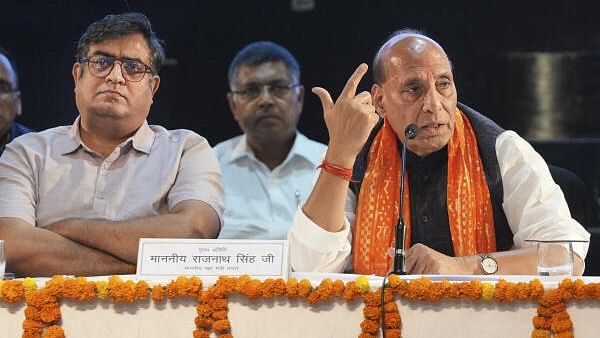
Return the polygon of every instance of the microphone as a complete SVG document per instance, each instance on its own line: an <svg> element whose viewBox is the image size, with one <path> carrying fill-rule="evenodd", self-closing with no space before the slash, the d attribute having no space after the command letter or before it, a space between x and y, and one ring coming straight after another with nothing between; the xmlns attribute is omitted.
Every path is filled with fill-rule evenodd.
<svg viewBox="0 0 600 338"><path fill-rule="evenodd" d="M397 275L406 275L405 266L405 262L406 228L404 220L404 187L405 189L404 178L406 175L406 153L407 149L406 145L408 141L415 138L419 131L419 127L414 123L407 126L404 132L404 137L402 149L402 160L400 180L400 196L399 219L396 230L395 251L393 273Z"/></svg>

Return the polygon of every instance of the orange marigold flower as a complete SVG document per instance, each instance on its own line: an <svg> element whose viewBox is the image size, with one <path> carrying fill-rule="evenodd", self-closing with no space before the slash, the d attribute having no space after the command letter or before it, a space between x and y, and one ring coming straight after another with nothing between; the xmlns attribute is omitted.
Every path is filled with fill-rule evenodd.
<svg viewBox="0 0 600 338"><path fill-rule="evenodd" d="M210 318L205 318L198 316L196 317L195 318L195 324L197 328L204 328L209 329L211 328L214 321Z"/></svg>
<svg viewBox="0 0 600 338"><path fill-rule="evenodd" d="M291 278L287 280L286 287L286 291L288 298L293 299L297 297L298 295L298 283L296 279L292 278Z"/></svg>
<svg viewBox="0 0 600 338"><path fill-rule="evenodd" d="M46 282L45 287L44 287L49 294L56 297L60 297L62 296L63 288L63 284L65 280L65 278L61 275L56 275Z"/></svg>
<svg viewBox="0 0 600 338"><path fill-rule="evenodd" d="M389 329L396 329L400 328L401 324L401 318L399 314L400 313L385 313L384 315L384 319L385 327Z"/></svg>
<svg viewBox="0 0 600 338"><path fill-rule="evenodd" d="M213 328L215 332L220 333L225 333L229 331L230 331L231 327L230 321L226 319L222 319L224 320L218 320L214 322L213 323Z"/></svg>
<svg viewBox="0 0 600 338"><path fill-rule="evenodd" d="M287 285L284 279L280 278L279 278L275 280L274 289L274 295L277 296L285 296L287 292Z"/></svg>
<svg viewBox="0 0 600 338"><path fill-rule="evenodd" d="M58 302L57 298L49 294L46 289L41 289L32 292L26 295L26 304L28 305L35 306L39 308L45 305L54 304Z"/></svg>
<svg viewBox="0 0 600 338"><path fill-rule="evenodd" d="M233 338L233 335L229 333L227 333L219 335L220 338Z"/></svg>
<svg viewBox="0 0 600 338"><path fill-rule="evenodd" d="M352 301L356 299L359 295L359 292L357 287L354 281L351 281L347 283L343 293L343 298L348 301Z"/></svg>
<svg viewBox="0 0 600 338"><path fill-rule="evenodd" d="M360 324L362 331L371 334L375 334L378 332L379 328L379 323L380 322L367 319L365 319Z"/></svg>
<svg viewBox="0 0 600 338"><path fill-rule="evenodd" d="M358 338L374 338L377 336L369 333L367 333L363 332L359 334Z"/></svg>
<svg viewBox="0 0 600 338"><path fill-rule="evenodd" d="M247 297L249 299L254 300L260 297L262 294L261 285L263 284L258 280L251 280L244 284L242 288L241 293Z"/></svg>
<svg viewBox="0 0 600 338"><path fill-rule="evenodd" d="M10 280L3 283L2 293L2 297L5 302L10 303L14 303L18 301L22 300L25 294L24 292L24 288L21 281L14 280Z"/></svg>
<svg viewBox="0 0 600 338"><path fill-rule="evenodd" d="M365 306L363 309L363 314L366 319L375 320L379 320L381 316L381 309L378 307L369 306Z"/></svg>
<svg viewBox="0 0 600 338"><path fill-rule="evenodd" d="M65 280L63 284L63 292L62 296L66 298L82 301L92 300L96 298L96 284L92 282L88 282L84 277L77 277L79 278Z"/></svg>
<svg viewBox="0 0 600 338"><path fill-rule="evenodd" d="M135 299L135 284L133 281L129 280L125 282L119 282L120 278L112 280L111 279L116 276L112 276L109 280L109 295L112 300L116 302L125 302L132 303Z"/></svg>
<svg viewBox="0 0 600 338"><path fill-rule="evenodd" d="M302 298L306 298L309 294L311 291L311 285L310 281L306 279L302 279L299 283L298 288L298 296Z"/></svg>
<svg viewBox="0 0 600 338"><path fill-rule="evenodd" d="M573 327L573 325L570 319L566 320L558 320L553 318L551 325L551 329L555 334L561 332L563 332L572 331Z"/></svg>
<svg viewBox="0 0 600 338"><path fill-rule="evenodd" d="M543 295L544 293L544 289L543 285L539 279L535 279L529 282L529 290L531 299L535 300L539 300Z"/></svg>
<svg viewBox="0 0 600 338"><path fill-rule="evenodd" d="M228 310L228 300L226 299L214 299L210 301L210 306L215 310Z"/></svg>
<svg viewBox="0 0 600 338"><path fill-rule="evenodd" d="M393 274L389 276L388 280L388 284L391 288L395 288L399 286L402 280L401 279L399 276Z"/></svg>
<svg viewBox="0 0 600 338"><path fill-rule="evenodd" d="M62 327L56 325L52 325L46 329L43 335L43 338L64 338L65 336L64 329L63 331Z"/></svg>
<svg viewBox="0 0 600 338"><path fill-rule="evenodd" d="M213 311L211 306L207 304L201 304L197 306L197 312L200 316L205 317L209 317Z"/></svg>
<svg viewBox="0 0 600 338"><path fill-rule="evenodd" d="M25 332L32 334L40 335L42 331L42 324L41 322L35 321L29 319L25 319L23 322L22 326Z"/></svg>
<svg viewBox="0 0 600 338"><path fill-rule="evenodd" d="M333 288L333 282L331 279L327 278L321 281L321 283L317 289L318 294L319 293L321 301L322 300L327 300L331 299L334 295Z"/></svg>
<svg viewBox="0 0 600 338"><path fill-rule="evenodd" d="M401 330L399 329L386 329L385 334L385 338L401 338Z"/></svg>
<svg viewBox="0 0 600 338"><path fill-rule="evenodd" d="M321 299L319 293L315 291L313 291L308 295L307 300L308 304L312 305L318 303Z"/></svg>
<svg viewBox="0 0 600 338"><path fill-rule="evenodd" d="M583 280L579 279L578 279L574 282L573 287L573 298L579 301L587 299L587 295L585 289L585 284Z"/></svg>
<svg viewBox="0 0 600 338"><path fill-rule="evenodd" d="M39 321L41 320L40 316L40 312L38 308L33 306L27 306L24 311L25 317L27 319L29 319L35 321Z"/></svg>
<svg viewBox="0 0 600 338"><path fill-rule="evenodd" d="M148 292L150 288L147 282L143 280L139 280L136 284L135 286L134 295L135 300L144 300L148 299Z"/></svg>
<svg viewBox="0 0 600 338"><path fill-rule="evenodd" d="M547 307L540 305L539 305L537 309L537 312L539 316L546 317L550 318L555 312L552 308Z"/></svg>
<svg viewBox="0 0 600 338"><path fill-rule="evenodd" d="M395 302L384 303L384 311L387 312L398 312L398 308Z"/></svg>
<svg viewBox="0 0 600 338"><path fill-rule="evenodd" d="M545 330L535 329L532 333L531 337L534 338L551 338L551 333L549 330Z"/></svg>
<svg viewBox="0 0 600 338"><path fill-rule="evenodd" d="M266 299L271 299L274 295L274 287L275 283L273 279L271 278L266 278L262 284L262 288L261 292L263 297Z"/></svg>
<svg viewBox="0 0 600 338"><path fill-rule="evenodd" d="M555 332L554 334L554 338L573 338L574 336L573 332L572 331L569 331L565 332Z"/></svg>
<svg viewBox="0 0 600 338"><path fill-rule="evenodd" d="M381 305L381 293L380 288L379 290L366 293L363 295L364 302L367 306L376 307L380 307Z"/></svg>
<svg viewBox="0 0 600 338"><path fill-rule="evenodd" d="M343 281L338 279L339 280L335 280L333 284L333 293L335 296L336 297L342 297L344 292L345 286Z"/></svg>
<svg viewBox="0 0 600 338"><path fill-rule="evenodd" d="M40 319L44 322L49 323L57 321L61 317L60 308L58 303L55 304L42 306L40 310Z"/></svg>
<svg viewBox="0 0 600 338"><path fill-rule="evenodd" d="M520 282L518 283L517 283L515 287L516 299L523 301L528 300L530 297L531 292L530 291L530 287L529 283Z"/></svg>
<svg viewBox="0 0 600 338"><path fill-rule="evenodd" d="M193 337L196 338L210 338L210 331L199 329L197 329L193 331Z"/></svg>
<svg viewBox="0 0 600 338"><path fill-rule="evenodd" d="M163 301L165 296L165 291L162 285L160 284L156 284L152 289L151 297L153 301Z"/></svg>
<svg viewBox="0 0 600 338"><path fill-rule="evenodd" d="M536 317L533 317L532 321L534 328L539 329L549 330L551 327L551 319L547 317L538 316L534 316Z"/></svg>
<svg viewBox="0 0 600 338"><path fill-rule="evenodd" d="M228 312L226 311L213 311L212 314L212 318L216 321L227 319L227 316Z"/></svg>
<svg viewBox="0 0 600 338"><path fill-rule="evenodd" d="M550 307L557 304L561 304L563 302L561 293L558 289L554 289L545 293L539 300L539 304L548 307Z"/></svg>

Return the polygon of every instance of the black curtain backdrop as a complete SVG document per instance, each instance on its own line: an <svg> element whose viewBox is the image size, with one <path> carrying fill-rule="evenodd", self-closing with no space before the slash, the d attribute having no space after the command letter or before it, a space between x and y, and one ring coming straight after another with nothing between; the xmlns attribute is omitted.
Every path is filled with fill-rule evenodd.
<svg viewBox="0 0 600 338"><path fill-rule="evenodd" d="M600 66L600 57L594 53L600 50L600 29L592 1L512 1L502 2L474 1L411 1L323 0L207 1L53 1L1 0L0 43L13 52L20 76L24 113L20 121L38 130L71 123L76 115L72 89L71 70L76 40L90 23L108 14L131 10L145 13L167 45L168 64L161 71L161 85L149 118L150 122L173 128L189 128L201 134L213 144L240 133L227 107L225 97L228 88L226 78L227 67L235 52L247 43L256 40L272 40L289 48L302 66L302 81L307 88L307 97L299 128L310 137L327 143L327 135L318 98L308 89L318 85L329 89L335 97L359 62L370 63L377 48L393 30L405 27L421 28L444 46L453 63L460 100L491 116L506 128L526 132L529 127L523 117L536 113L528 102L532 79L521 69L529 67L527 59L511 58L514 53L563 52L587 53L589 59L579 62L579 71L565 70L573 83L585 83L584 88L561 88L562 96L577 90L576 109L587 108L585 114L574 115L576 128L571 128L566 137L598 136L600 129L596 112L600 88ZM314 3L314 10L293 11L292 3ZM362 81L360 90L370 90L371 74ZM572 109L561 113L570 114Z"/></svg>

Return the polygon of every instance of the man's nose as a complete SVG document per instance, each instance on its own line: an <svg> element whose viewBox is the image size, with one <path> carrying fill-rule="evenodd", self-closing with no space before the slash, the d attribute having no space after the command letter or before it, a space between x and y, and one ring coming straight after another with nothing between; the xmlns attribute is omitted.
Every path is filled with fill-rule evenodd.
<svg viewBox="0 0 600 338"><path fill-rule="evenodd" d="M434 114L441 110L442 106L441 96L437 91L437 89L434 84L425 94L424 101L423 111L426 112L434 113Z"/></svg>
<svg viewBox="0 0 600 338"><path fill-rule="evenodd" d="M269 85L263 85L260 89L260 93L258 97L258 98L262 105L262 103L272 103L273 101L274 96L271 90L271 86Z"/></svg>
<svg viewBox="0 0 600 338"><path fill-rule="evenodd" d="M107 74L106 79L107 81L121 83L125 83L125 79L122 72L122 64L119 60L115 60L113 67L109 73Z"/></svg>

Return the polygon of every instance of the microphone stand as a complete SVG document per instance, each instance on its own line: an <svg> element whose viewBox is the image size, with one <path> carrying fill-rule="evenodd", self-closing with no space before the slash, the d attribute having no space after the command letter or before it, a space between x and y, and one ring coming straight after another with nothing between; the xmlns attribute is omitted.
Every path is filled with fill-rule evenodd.
<svg viewBox="0 0 600 338"><path fill-rule="evenodd" d="M405 128L405 132L402 150L402 159L400 181L400 195L399 218L396 230L395 243L395 254L394 259L393 274L400 275L406 275L405 266L405 261L406 253L405 249L406 243L406 228L404 218L404 194L405 184L404 179L406 175L406 153L407 149L406 145L408 140L415 138L419 130L417 124L411 124Z"/></svg>

